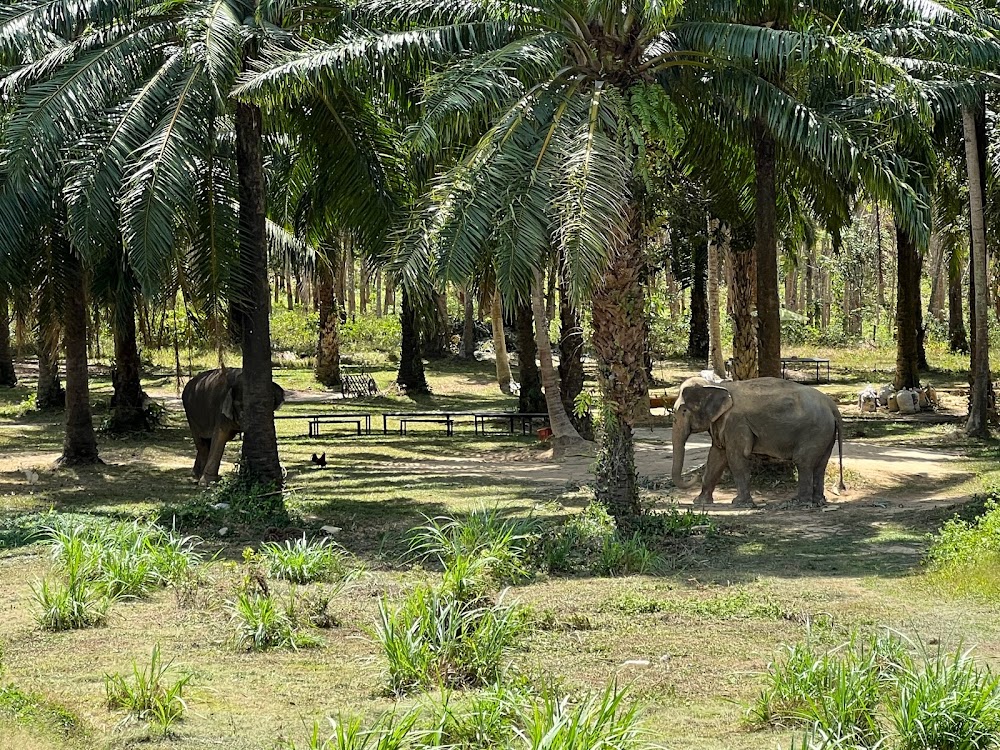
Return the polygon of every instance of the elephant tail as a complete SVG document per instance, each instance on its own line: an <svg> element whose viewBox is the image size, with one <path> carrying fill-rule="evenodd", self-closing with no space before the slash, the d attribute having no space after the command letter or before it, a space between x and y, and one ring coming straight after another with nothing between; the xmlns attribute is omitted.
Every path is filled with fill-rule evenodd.
<svg viewBox="0 0 1000 750"><path fill-rule="evenodd" d="M842 493L846 488L843 476L843 427L842 418L839 412L839 409L835 409L836 415L836 426L838 447L839 465L839 484L838 488Z"/></svg>

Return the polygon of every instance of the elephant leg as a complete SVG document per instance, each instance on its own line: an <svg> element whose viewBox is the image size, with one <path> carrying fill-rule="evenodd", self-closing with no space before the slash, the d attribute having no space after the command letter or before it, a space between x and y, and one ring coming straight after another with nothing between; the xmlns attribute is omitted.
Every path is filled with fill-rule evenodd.
<svg viewBox="0 0 1000 750"><path fill-rule="evenodd" d="M831 443L830 448L820 455L819 459L814 468L812 492L811 497L813 505L818 507L826 504L825 491L824 492L825 477L830 457L832 453L833 443Z"/></svg>
<svg viewBox="0 0 1000 750"><path fill-rule="evenodd" d="M217 430L211 441L211 447L203 473L199 483L203 485L207 485L215 481L219 478L219 473L222 460L226 445L232 438L235 433L229 433Z"/></svg>
<svg viewBox="0 0 1000 750"><path fill-rule="evenodd" d="M794 503L802 505L808 505L813 502L815 467L811 461L807 460L801 460L796 462L796 467L798 475L797 494Z"/></svg>
<svg viewBox="0 0 1000 750"><path fill-rule="evenodd" d="M750 492L750 468L748 459L741 449L732 448L727 451L728 464L737 487L737 496L733 499L732 504L738 507L760 507L753 499Z"/></svg>
<svg viewBox="0 0 1000 750"><path fill-rule="evenodd" d="M697 504L710 504L714 502L714 490L727 466L726 452L713 444L709 452L703 476L701 492L695 502Z"/></svg>
<svg viewBox="0 0 1000 750"><path fill-rule="evenodd" d="M193 475L196 480L199 480L203 474L209 454L211 446L211 439L198 437L195 437L196 451L196 458L193 470Z"/></svg>

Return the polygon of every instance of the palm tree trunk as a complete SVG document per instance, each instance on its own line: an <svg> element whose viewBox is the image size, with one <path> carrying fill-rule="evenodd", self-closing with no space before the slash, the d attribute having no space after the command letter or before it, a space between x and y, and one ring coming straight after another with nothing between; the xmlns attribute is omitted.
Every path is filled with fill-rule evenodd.
<svg viewBox="0 0 1000 750"><path fill-rule="evenodd" d="M708 249L707 245L698 244L693 251L693 281L691 289L691 297L689 335L687 354L689 358L704 362L708 359L710 339L709 326L709 316L706 278L708 271Z"/></svg>
<svg viewBox="0 0 1000 750"><path fill-rule="evenodd" d="M10 344L10 317L7 290L0 285L0 387L14 387L17 382Z"/></svg>
<svg viewBox="0 0 1000 750"><path fill-rule="evenodd" d="M637 229L639 220L637 210L631 220L634 230L627 244L614 255L593 298L593 340L598 360L598 375L604 398L602 441L596 469L596 496L624 529L640 513L632 429L636 419L636 406L648 393L645 363L646 346L643 319L645 306L643 282L645 263Z"/></svg>
<svg viewBox="0 0 1000 750"><path fill-rule="evenodd" d="M708 366L719 376L725 376L724 360L721 336L721 315L719 297L719 241L723 241L723 252L726 252L726 246L728 242L728 227L721 226L719 220L711 220L710 225L710 239L708 247L708 289L709 351Z"/></svg>
<svg viewBox="0 0 1000 750"><path fill-rule="evenodd" d="M508 396L512 393L511 381L513 376L511 370L506 345L502 304L499 289L492 294L491 307L491 324L495 357L497 379L501 392Z"/></svg>
<svg viewBox="0 0 1000 750"><path fill-rule="evenodd" d="M756 296L758 320L758 368L760 376L781 377L781 338L777 259L777 198L775 177L776 157L774 140L762 127L758 126L755 141L756 189L756 237L757 283Z"/></svg>
<svg viewBox="0 0 1000 750"><path fill-rule="evenodd" d="M135 298L130 290L122 293L122 297L116 301L112 321L115 351L115 368L113 373L114 397L115 402L111 425L113 431L123 433L144 431L150 428L144 407L145 395L141 387L140 360L136 336Z"/></svg>
<svg viewBox="0 0 1000 750"><path fill-rule="evenodd" d="M577 397L582 393L585 380L585 374L583 360L584 342L583 331L578 310L571 297L565 271L560 271L557 283L559 293L560 335L558 347L559 351L559 362L558 369L561 386L561 399L566 411L578 432L586 440L594 440L593 416L589 413L577 416L575 406Z"/></svg>
<svg viewBox="0 0 1000 750"><path fill-rule="evenodd" d="M362 316L366 315L369 307L371 292L371 265L368 258L363 258L361 266L361 276L359 304L359 311Z"/></svg>
<svg viewBox="0 0 1000 750"><path fill-rule="evenodd" d="M951 352L969 352L969 343L964 319L962 282L964 266L958 244L952 242L948 262L948 298L949 316L948 320L949 344Z"/></svg>
<svg viewBox="0 0 1000 750"><path fill-rule="evenodd" d="M546 410L545 398L542 389L541 375L537 363L537 346L535 341L532 310L530 303L520 303L516 310L516 329L518 368L518 378L520 385L518 409L522 413L540 413Z"/></svg>
<svg viewBox="0 0 1000 750"><path fill-rule="evenodd" d="M382 274L380 268L375 274L374 292L375 310L376 318L383 318L382 278Z"/></svg>
<svg viewBox="0 0 1000 750"><path fill-rule="evenodd" d="M283 483L274 419L269 316L270 300L267 277L266 204L262 151L262 114L258 106L242 103L236 103L236 156L239 186L239 255L238 290L233 303L242 324L243 383L244 389L242 419L243 435L241 473L249 479L281 488ZM285 515L283 501L280 494L274 496L275 512Z"/></svg>
<svg viewBox="0 0 1000 750"><path fill-rule="evenodd" d="M944 302L947 279L945 240L939 232L935 232L931 238L929 254L930 258L931 292L927 311L936 321L944 322Z"/></svg>
<svg viewBox="0 0 1000 750"><path fill-rule="evenodd" d="M36 405L39 410L60 409L65 408L65 393L59 378L58 349L57 343L59 338L58 325L55 330L40 330L37 341L38 363L38 378L36 394Z"/></svg>
<svg viewBox="0 0 1000 750"><path fill-rule="evenodd" d="M66 293L63 310L64 338L66 365L66 414L64 444L60 463L67 466L90 465L100 462L89 400L89 381L87 351L87 325L85 280L81 262L69 248L66 241Z"/></svg>
<svg viewBox="0 0 1000 750"><path fill-rule="evenodd" d="M329 389L341 386L340 357L340 319L336 295L334 274L329 262L317 260L317 289L319 300L319 311L318 334L315 376L318 382Z"/></svg>
<svg viewBox="0 0 1000 750"><path fill-rule="evenodd" d="M991 385L989 361L988 316L987 254L984 212L984 176L983 172L985 143L982 139L985 129L984 122L977 122L985 116L966 107L963 111L963 124L968 172L972 237L971 261L975 292L973 303L975 314L975 328L971 366L972 388L966 434L975 437L989 437L989 398Z"/></svg>
<svg viewBox="0 0 1000 750"><path fill-rule="evenodd" d="M535 326L535 340L539 361L539 367L549 421L553 434L553 450L557 455L582 449L585 442L574 426L563 405L559 375L554 365L549 332L545 298L543 294L544 282L541 272L536 269L534 283L532 287L531 303Z"/></svg>
<svg viewBox="0 0 1000 750"><path fill-rule="evenodd" d="M401 333L402 333L400 362L396 381L409 395L430 393L423 366L417 310L412 303L412 296L404 285L402 289L401 318Z"/></svg>
<svg viewBox="0 0 1000 750"><path fill-rule="evenodd" d="M353 251L353 246L351 240L347 239L344 244L345 251L344 256L345 263L347 270L345 282L347 286L347 306L348 316L351 321L356 318L357 305L356 292L356 266Z"/></svg>
<svg viewBox="0 0 1000 750"><path fill-rule="evenodd" d="M897 223L896 232L898 253L897 268L897 299L896 316L897 344L896 367L894 385L896 390L919 387L919 368L917 318L920 306L919 283L919 275L917 275L917 285L913 283L914 274L919 274L919 254L915 243L905 230Z"/></svg>
<svg viewBox="0 0 1000 750"><path fill-rule="evenodd" d="M425 346L424 353L428 359L445 359L449 354L450 324L448 316L447 299L444 293L433 289L432 294L433 312L426 320L425 336L424 341Z"/></svg>
<svg viewBox="0 0 1000 750"><path fill-rule="evenodd" d="M463 324L463 331L459 354L460 359L474 359L476 347L475 330L474 309L471 288L467 285L463 292L464 317Z"/></svg>
<svg viewBox="0 0 1000 750"><path fill-rule="evenodd" d="M752 249L735 247L730 244L731 286L730 292L732 308L733 330L733 370L732 375L735 380L745 380L758 377L758 355L756 303L756 281L755 254Z"/></svg>

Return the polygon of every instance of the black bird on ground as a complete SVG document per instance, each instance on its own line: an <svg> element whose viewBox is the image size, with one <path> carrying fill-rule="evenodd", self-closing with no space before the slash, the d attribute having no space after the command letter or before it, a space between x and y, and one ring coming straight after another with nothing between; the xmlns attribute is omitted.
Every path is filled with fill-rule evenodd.
<svg viewBox="0 0 1000 750"><path fill-rule="evenodd" d="M314 452L312 455L312 463L321 467L325 467L327 463L326 458L326 454L325 451L322 455L318 456Z"/></svg>

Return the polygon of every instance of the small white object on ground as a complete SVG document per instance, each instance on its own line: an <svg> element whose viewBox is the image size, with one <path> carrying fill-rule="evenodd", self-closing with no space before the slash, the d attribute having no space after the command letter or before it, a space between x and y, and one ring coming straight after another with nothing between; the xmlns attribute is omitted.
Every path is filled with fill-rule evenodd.
<svg viewBox="0 0 1000 750"><path fill-rule="evenodd" d="M229 531L228 527L223 527L218 530L218 536L225 536L227 535Z"/></svg>
<svg viewBox="0 0 1000 750"><path fill-rule="evenodd" d="M332 536L337 534L341 532L343 528L330 525L326 525L321 527L321 531L326 534Z"/></svg>

